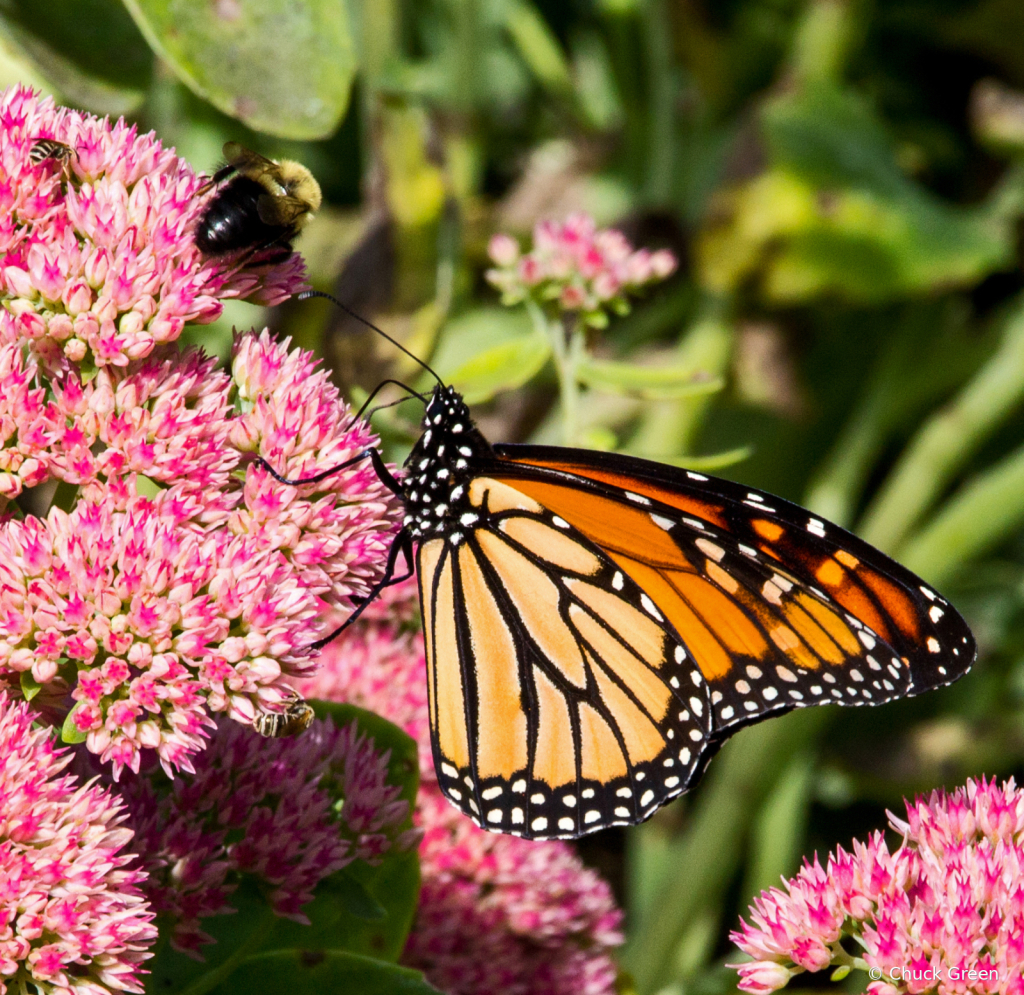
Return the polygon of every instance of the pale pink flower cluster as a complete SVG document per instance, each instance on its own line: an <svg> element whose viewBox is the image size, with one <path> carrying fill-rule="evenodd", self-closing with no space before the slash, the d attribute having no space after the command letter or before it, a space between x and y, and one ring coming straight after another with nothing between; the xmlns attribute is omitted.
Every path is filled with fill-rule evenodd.
<svg viewBox="0 0 1024 995"><path fill-rule="evenodd" d="M562 312L579 313L587 325L604 328L608 321L608 311L623 314L629 311L628 296L648 285L665 279L675 271L678 262L669 250L635 250L623 234L615 229L598 229L593 218L585 214L574 214L561 223L548 220L540 222L534 228L532 249L523 255L518 241L506 234L494 235L489 244L489 256L496 266L486 272L487 279L502 292L502 304L513 305L530 299L543 306L552 305Z"/></svg>
<svg viewBox="0 0 1024 995"><path fill-rule="evenodd" d="M423 880L418 913L403 955L403 963L423 971L431 983L449 995L488 995L495 992L511 995L609 995L614 992L617 970L609 951L622 942L621 914L612 901L607 884L593 871L584 867L568 845L558 842L533 842L481 830L449 804L435 784L428 782L419 791L417 821L426 830L420 853Z"/></svg>
<svg viewBox="0 0 1024 995"><path fill-rule="evenodd" d="M205 258L194 245L193 231L212 192L199 197L206 180L150 134L140 136L134 127L59 107L19 85L0 93L0 304L0 342L25 342L45 369L54 372L73 364L122 366L149 355L158 344L177 340L186 323L208 323L221 315L223 298L240 298L264 304L276 304L304 287L304 266L297 253L271 267L255 267L241 256ZM74 150L67 162L49 157L34 165L28 153L41 138L59 141Z"/></svg>
<svg viewBox="0 0 1024 995"><path fill-rule="evenodd" d="M112 991L143 992L141 967L157 935L151 912L140 889L146 874L127 867L133 856L122 851L133 835L123 824L125 813L106 790L94 784L80 786L76 778L62 773L71 756L55 748L50 730L33 730L30 709L0 693L0 995L36 992L46 995L108 995Z"/></svg>
<svg viewBox="0 0 1024 995"><path fill-rule="evenodd" d="M879 831L865 843L855 841L852 854L840 848L823 869L815 857L781 890L765 891L751 909L751 922L731 937L755 961L738 965L741 990L764 994L784 986L794 974L837 966L872 971L867 989L873 995L926 992L1013 995L1024 994L1024 794L1011 780L1000 786L981 778L949 794L940 791L907 804L906 822L890 815L892 828L904 836L903 843L891 853ZM852 939L858 953L854 955L842 946L843 938Z"/></svg>
<svg viewBox="0 0 1024 995"><path fill-rule="evenodd" d="M155 911L167 920L175 948L193 955L211 939L202 929L201 919L232 911L228 900L242 878L249 876L269 887L268 900L277 914L305 924L308 920L302 911L320 881L356 860L377 864L386 852L414 847L421 834L408 828L408 803L399 797L401 787L387 783L389 753L377 751L373 740L360 733L356 724L338 729L330 720L315 720L308 730L295 738L268 740L233 723L220 721L208 748L196 759L196 772L166 782L157 771L123 777L123 793L130 802L140 864L149 875L144 889Z"/></svg>
<svg viewBox="0 0 1024 995"><path fill-rule="evenodd" d="M9 495L48 479L78 492L69 512L54 504L45 518L0 519L0 681L62 686L72 694L74 729L101 758L138 770L141 749L155 749L166 769L189 768L189 756L202 748L210 712L225 712L240 722L250 723L259 709L276 709L284 699L286 678L305 675L317 666L307 647L325 632L322 597L337 603L367 593L385 558L398 509L366 460L315 485L298 488L281 484L251 458L260 454L285 475L304 476L335 465L376 443L364 422L353 422L337 391L307 355L263 334L238 337L230 377L198 354L160 354L122 368L105 367L85 385L74 375L53 380L49 401L29 381L16 351L0 350L7 361L9 394L0 381L0 438L7 437Z"/></svg>
<svg viewBox="0 0 1024 995"><path fill-rule="evenodd" d="M432 767L422 635L411 625L410 610L415 603L415 583L410 581L389 590L387 606L371 605L357 624L323 650L321 671L298 686L307 696L348 701L378 712L402 727L418 741L422 780L415 819L426 835L420 849L422 885L417 916L402 961L423 971L431 983L450 995L611 995L615 990L616 969L610 953L621 941L621 917L606 883L594 872L585 868L568 845L559 841L537 842L482 831L442 797Z"/></svg>

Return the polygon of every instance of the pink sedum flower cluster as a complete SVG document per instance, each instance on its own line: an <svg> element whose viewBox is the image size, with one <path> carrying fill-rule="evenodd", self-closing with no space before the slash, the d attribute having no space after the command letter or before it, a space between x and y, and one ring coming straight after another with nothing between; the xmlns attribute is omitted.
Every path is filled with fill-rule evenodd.
<svg viewBox="0 0 1024 995"><path fill-rule="evenodd" d="M423 971L430 982L449 995L612 995L617 971L610 952L621 942L621 915L604 880L583 866L569 845L558 841L534 842L480 830L447 802L437 786L431 759L422 634L414 628L415 583L411 581L388 590L383 601L372 604L352 628L323 650L321 671L298 686L304 695L351 702L380 713L405 729L418 743L422 779L415 820L425 833L420 852L422 883L418 913L401 960Z"/></svg>
<svg viewBox="0 0 1024 995"><path fill-rule="evenodd" d="M133 855L122 851L133 835L123 824L125 814L108 792L95 784L80 786L74 777L61 773L71 756L55 748L50 731L33 729L30 709L0 693L0 995L21 995L29 991L50 995L106 995L118 991L142 993L141 967L157 934L150 909L139 887L145 880L145 873L128 867Z"/></svg>
<svg viewBox="0 0 1024 995"><path fill-rule="evenodd" d="M388 753L378 752L374 743L353 725L338 729L330 720L316 720L301 736L271 741L228 721L219 723L209 746L197 760L195 773L161 784L158 772L124 778L123 791L130 803L141 865L149 876L144 889L155 911L169 920L174 948L195 956L211 938L202 930L201 919L233 911L228 900L244 875L269 886L268 900L276 913L306 924L302 909L321 880L356 860L376 864L387 851L414 848L420 834L407 828L409 803L399 797L401 788L388 783Z"/></svg>
<svg viewBox="0 0 1024 995"><path fill-rule="evenodd" d="M615 229L598 229L593 218L585 214L575 214L560 224L546 219L534 227L532 249L524 255L517 240L505 233L492 236L488 250L495 267L487 271L487 279L502 292L502 304L513 305L529 300L543 306L552 305L562 312L579 313L586 324L596 328L607 325L609 311L620 314L629 312L628 295L672 275L678 263L670 250L635 250L623 234Z"/></svg>
<svg viewBox="0 0 1024 995"><path fill-rule="evenodd" d="M855 841L852 854L839 848L823 869L815 857L784 888L764 892L751 909L751 922L731 937L755 961L738 965L741 990L764 994L784 986L794 974L837 966L870 971L870 995L934 992L947 995L975 992L985 995L1021 995L1024 991L1024 794L1011 780L1000 786L981 778L949 794L939 791L908 804L906 822L890 815L892 828L902 834L905 841L892 853L878 832L865 843Z"/></svg>
<svg viewBox="0 0 1024 995"><path fill-rule="evenodd" d="M74 730L100 758L138 770L142 749L155 749L166 769L190 768L189 757L202 748L212 711L249 724L259 710L281 708L288 678L307 675L317 664L306 648L324 633L324 604L366 594L385 558L397 512L394 500L366 460L313 486L280 485L253 457L258 455L293 479L342 463L377 442L363 423L356 423L323 372L315 369L310 356L263 333L238 337L230 376L196 353L158 355L123 367L106 367L85 385L74 375L53 380L48 400L38 396L17 356L6 350L11 381L21 392L4 393L12 412L7 453L16 449L21 465L8 494L42 477L77 493L69 512L53 505L46 516L0 519L0 681L69 690Z"/></svg>
<svg viewBox="0 0 1024 995"><path fill-rule="evenodd" d="M221 315L223 298L240 298L263 304L276 304L304 287L304 266L296 253L274 266L254 267L241 256L205 258L194 245L193 232L210 194L199 196L207 181L151 134L139 135L134 127L59 107L19 85L0 93L0 332L0 342L26 342L42 366L52 373L85 362L89 367L122 366L150 355L157 345L177 340L186 323L208 323ZM40 138L59 141L74 150L66 163L52 157L33 164L29 153Z"/></svg>
<svg viewBox="0 0 1024 995"><path fill-rule="evenodd" d="M237 337L230 373L195 351L182 353L172 344L186 323L216 319L227 296L275 303L304 286L299 256L266 266L245 253L206 258L195 248L193 232L210 194L201 194L205 180L151 135L59 107L22 87L0 93L0 259L0 685L34 697L37 712L115 767L139 770L141 750L155 750L166 770L190 769L190 757L202 748L215 713L249 724L260 710L279 710L287 693L286 678L307 675L316 664L306 647L323 634L326 605L366 594L382 566L396 517L395 501L365 461L316 485L298 488L276 482L255 457L294 479L331 467L376 444L308 355L255 332ZM32 154L39 140L56 140L73 150L66 160Z"/></svg>

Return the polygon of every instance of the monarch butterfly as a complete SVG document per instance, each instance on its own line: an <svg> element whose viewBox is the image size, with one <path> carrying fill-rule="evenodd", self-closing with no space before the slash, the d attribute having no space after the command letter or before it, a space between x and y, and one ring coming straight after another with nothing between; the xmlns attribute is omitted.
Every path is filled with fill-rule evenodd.
<svg viewBox="0 0 1024 995"><path fill-rule="evenodd" d="M387 559L384 576L349 622L395 577L399 554L417 567L425 640L433 760L443 794L482 828L538 839L575 838L610 826L643 822L660 806L691 788L723 741L746 724L815 704L875 705L951 683L969 670L977 651L971 632L957 611L920 579L866 542L787 501L726 480L627 456L569 448L489 443L475 426L463 398L439 381L426 403L423 431L397 481L374 448L306 480L290 481L266 467L277 480L292 485L310 485L365 457L404 503L406 515Z"/></svg>

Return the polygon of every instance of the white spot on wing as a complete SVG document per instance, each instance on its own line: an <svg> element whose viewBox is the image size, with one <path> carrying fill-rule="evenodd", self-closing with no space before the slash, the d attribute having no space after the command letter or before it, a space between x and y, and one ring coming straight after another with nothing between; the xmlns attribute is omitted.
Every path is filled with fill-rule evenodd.
<svg viewBox="0 0 1024 995"><path fill-rule="evenodd" d="M710 541L703 538L699 538L694 542L698 549L715 562L719 562L725 557L725 550L720 546Z"/></svg>
<svg viewBox="0 0 1024 995"><path fill-rule="evenodd" d="M641 603L646 611L653 617L659 621L663 621L663 617L651 599L646 593L641 593Z"/></svg>

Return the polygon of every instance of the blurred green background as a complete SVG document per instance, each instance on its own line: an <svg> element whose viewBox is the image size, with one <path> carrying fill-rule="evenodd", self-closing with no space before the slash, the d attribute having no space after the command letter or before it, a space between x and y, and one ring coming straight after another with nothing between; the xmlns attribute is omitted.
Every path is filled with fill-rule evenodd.
<svg viewBox="0 0 1024 995"><path fill-rule="evenodd" d="M0 5L0 83L29 82L71 105L139 121L203 170L213 171L225 140L305 162L323 184L326 206L299 242L314 283L380 323L476 400L480 425L493 440L558 440L554 372L508 361L530 333L524 313L502 309L482 276L487 238L497 230L525 236L536 220L583 209L624 230L637 245L672 248L682 262L678 274L587 343L593 357L688 369L721 390L673 398L608 382L584 391L580 416L584 443L707 468L796 500L862 534L938 586L969 617L982 649L974 673L952 688L880 709L812 709L745 730L727 745L698 789L639 829L601 834L579 848L612 879L628 912L624 992L709 995L734 988L727 934L756 891L795 871L801 858L881 826L902 797L984 773L1004 777L1024 767L1024 290L1019 242L1024 206L1024 4L1011 0L343 0L5 0ZM225 355L232 326L267 325L321 354L356 401L385 375L418 376L388 345L319 301L266 310L234 303L217 325L188 330L189 339ZM408 405L377 418L390 459L400 460L416 433L416 411Z"/></svg>

